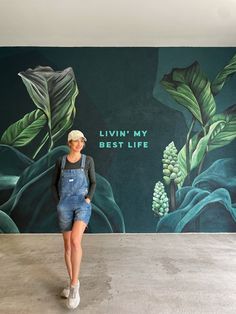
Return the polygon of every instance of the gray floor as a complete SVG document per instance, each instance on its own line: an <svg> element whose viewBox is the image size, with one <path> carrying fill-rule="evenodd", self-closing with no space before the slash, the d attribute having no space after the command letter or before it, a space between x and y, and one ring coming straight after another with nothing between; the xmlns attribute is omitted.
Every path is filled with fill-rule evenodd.
<svg viewBox="0 0 236 314"><path fill-rule="evenodd" d="M60 298L60 292L67 279L63 253L63 243L61 234L33 234L7 235L1 234L0 239L0 267L1 271L0 286L0 313L5 314L12 313L23 314L32 313L36 314L77 312L82 313L136 313L169 313L173 314L178 313L217 313L221 314L236 313L236 234L85 234L83 238L83 257L80 276L81 286L80 292L81 302L78 308L74 310L68 310L65 305L65 300Z"/></svg>

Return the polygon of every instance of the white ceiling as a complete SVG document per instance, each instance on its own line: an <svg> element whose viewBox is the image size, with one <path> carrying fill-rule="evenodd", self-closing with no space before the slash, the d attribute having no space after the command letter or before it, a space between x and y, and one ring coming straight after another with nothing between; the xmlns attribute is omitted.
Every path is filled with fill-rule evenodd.
<svg viewBox="0 0 236 314"><path fill-rule="evenodd" d="M20 0L0 0L0 46L236 46L236 0L148 0L144 1L136 0Z"/></svg>

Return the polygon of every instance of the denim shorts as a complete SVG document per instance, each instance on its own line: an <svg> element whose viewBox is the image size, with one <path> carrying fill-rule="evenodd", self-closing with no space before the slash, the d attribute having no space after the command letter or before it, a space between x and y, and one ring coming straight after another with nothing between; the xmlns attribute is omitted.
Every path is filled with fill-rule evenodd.
<svg viewBox="0 0 236 314"><path fill-rule="evenodd" d="M61 232L67 231L71 231L72 230L73 222L77 220L81 220L87 224L88 224L89 221L91 216L92 208L91 203L87 203L85 199L84 195L68 195L70 196L65 196L61 198L57 206L57 211L59 227Z"/></svg>

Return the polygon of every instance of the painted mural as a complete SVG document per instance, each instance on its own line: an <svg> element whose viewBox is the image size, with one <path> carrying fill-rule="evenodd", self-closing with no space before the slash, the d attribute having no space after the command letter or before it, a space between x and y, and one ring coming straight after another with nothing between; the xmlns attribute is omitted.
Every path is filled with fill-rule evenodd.
<svg viewBox="0 0 236 314"><path fill-rule="evenodd" d="M66 143L67 133L72 129L82 129L88 140L83 153L93 156L95 163L97 186L92 202L92 214L86 233L111 232L236 232L236 226L236 91L236 48L99 48L1 47L0 52L0 61L2 72L0 79L1 102L0 129L0 233L10 233L59 232L56 209L51 190L51 178L56 159L69 151Z"/></svg>

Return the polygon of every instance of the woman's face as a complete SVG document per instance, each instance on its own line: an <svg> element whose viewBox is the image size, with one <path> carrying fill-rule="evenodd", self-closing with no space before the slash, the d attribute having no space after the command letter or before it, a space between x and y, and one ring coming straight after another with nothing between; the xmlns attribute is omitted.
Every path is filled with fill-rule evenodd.
<svg viewBox="0 0 236 314"><path fill-rule="evenodd" d="M82 138L79 139L74 141L75 140L71 140L69 143L69 148L70 146L71 151L75 152L79 152L83 149L84 145L84 139Z"/></svg>

